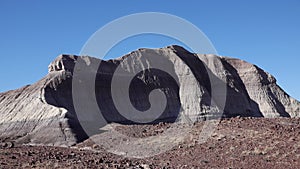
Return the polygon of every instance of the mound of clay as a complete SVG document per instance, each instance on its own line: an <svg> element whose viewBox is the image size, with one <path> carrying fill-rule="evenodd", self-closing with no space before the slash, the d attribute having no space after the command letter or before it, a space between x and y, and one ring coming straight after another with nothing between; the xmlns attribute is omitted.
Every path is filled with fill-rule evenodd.
<svg viewBox="0 0 300 169"><path fill-rule="evenodd" d="M23 143L54 145L72 145L87 139L89 135L96 134L107 123L113 122L124 123L157 123L163 121L174 122L180 119L188 120L193 122L217 117L234 117L238 116L249 117L300 117L300 103L292 98L277 85L274 77L258 67L242 60L212 55L194 54L179 46L170 46L165 48L155 49L140 49L117 59L106 61L86 56L60 55L49 65L49 74L36 83L16 90L0 93L0 140L5 141L13 141ZM99 124L99 112L101 112L101 120ZM161 114L154 115L157 111ZM90 128L86 130L88 123Z"/></svg>

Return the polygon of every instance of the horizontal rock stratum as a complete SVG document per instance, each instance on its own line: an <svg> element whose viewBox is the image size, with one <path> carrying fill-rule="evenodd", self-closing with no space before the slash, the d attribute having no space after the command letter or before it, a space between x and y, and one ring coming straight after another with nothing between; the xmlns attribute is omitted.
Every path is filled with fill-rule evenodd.
<svg viewBox="0 0 300 169"><path fill-rule="evenodd" d="M291 97L278 86L274 77L257 66L238 59L207 54L194 54L179 46L170 46L165 48L155 49L140 49L120 58L106 61L87 56L59 55L48 67L49 73L39 81L34 84L0 94L0 141L11 140L22 143L54 145L72 145L87 139L89 135L95 133L107 123L113 122L122 123L155 123L163 121L173 122L179 119L194 121L207 119L219 116L226 117L244 116L251 117L300 117L300 103ZM101 112L102 123L97 123L99 112ZM89 131L84 130L88 123L91 127Z"/></svg>

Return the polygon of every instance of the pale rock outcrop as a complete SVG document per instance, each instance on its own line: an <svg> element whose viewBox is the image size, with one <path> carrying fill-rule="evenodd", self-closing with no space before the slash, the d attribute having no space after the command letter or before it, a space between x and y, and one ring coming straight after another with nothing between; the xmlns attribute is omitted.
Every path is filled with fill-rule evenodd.
<svg viewBox="0 0 300 169"><path fill-rule="evenodd" d="M254 65L238 59L209 55L191 53L179 46L171 46L160 49L140 49L120 58L106 61L86 56L62 55L58 56L48 67L48 75L36 83L16 90L0 93L0 139L4 141L11 140L22 143L56 145L71 145L86 139L88 135L82 126L82 122L78 118L78 114L74 105L74 84L87 85L84 77L77 77L77 72L85 72L87 77L95 73L95 93L89 93L89 88L82 88L79 92L86 103L93 102L91 95L95 95L98 107L107 123L113 122L124 123L134 123L138 120L144 120L151 119L151 115L147 114L143 116L137 115L133 117L133 121L125 117L120 111L127 113L132 110L139 112L146 112L155 104L160 104L162 100L149 97L156 88L165 94L166 107L156 120L150 122L168 121L173 122L179 119L187 119L193 121L216 117L220 115L224 117L244 116L263 117L300 117L300 103L288 95L276 84L276 80L273 76ZM93 110L88 105L85 109L87 116L94 114ZM119 106L123 110L118 111L118 99L123 100L125 104ZM101 128L103 124L97 124L96 129ZM133 75L127 87L128 78ZM92 120L85 123L96 124ZM130 106L125 102L129 98ZM82 65L76 67L76 63ZM161 109L158 105L157 110ZM117 89L114 93L113 89Z"/></svg>

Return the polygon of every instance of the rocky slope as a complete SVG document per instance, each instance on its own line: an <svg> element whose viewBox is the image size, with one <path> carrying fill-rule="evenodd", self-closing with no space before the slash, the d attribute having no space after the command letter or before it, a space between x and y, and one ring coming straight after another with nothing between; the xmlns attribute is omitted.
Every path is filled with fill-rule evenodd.
<svg viewBox="0 0 300 169"><path fill-rule="evenodd" d="M12 148L0 148L0 168L93 168L118 168L135 169L178 168L182 169L199 168L218 168L222 169L235 168L251 169L255 168L262 169L268 168L281 169L294 169L300 167L300 135L299 131L300 127L299 118L232 118L222 120L210 139L206 142L202 144L197 144L196 140L199 135L198 131L202 129L203 122L197 123L194 129L190 132L191 136L171 150L155 156L142 159L130 158L113 154L101 149L96 152L85 147L93 148L90 139L72 148L37 146L19 146ZM165 123L154 125L119 125L118 131L130 136L139 137L147 137L150 135L159 135L161 130L166 128L171 124Z"/></svg>
<svg viewBox="0 0 300 169"><path fill-rule="evenodd" d="M163 121L173 122L179 120L197 121L209 118L242 116L257 117L300 117L300 103L288 95L276 84L276 80L273 76L254 65L238 59L210 55L194 54L178 46L170 46L162 49L140 49L120 58L106 61L86 56L60 55L49 65L49 71L48 75L36 83L19 89L0 94L0 137L2 141L12 140L21 143L56 145L72 145L87 139L89 135L97 134L100 128L111 122L126 123L157 123ZM101 124L98 117L101 110Z"/></svg>

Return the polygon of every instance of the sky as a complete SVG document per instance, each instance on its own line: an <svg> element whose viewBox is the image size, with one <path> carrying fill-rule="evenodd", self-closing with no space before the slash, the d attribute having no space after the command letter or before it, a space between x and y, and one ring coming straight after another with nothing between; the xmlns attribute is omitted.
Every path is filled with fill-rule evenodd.
<svg viewBox="0 0 300 169"><path fill-rule="evenodd" d="M300 100L300 80L299 76L300 68L300 58L298 50L300 49L300 0L273 1L269 0L262 1L258 0L249 1L231 0L212 0L208 1L194 0L181 1L177 0L121 0L85 1L67 0L61 1L55 0L47 1L29 0L25 1L11 0L0 0L0 47L1 51L0 74L0 92L18 88L37 81L47 74L47 68L50 62L60 54L79 54L82 48L91 35L106 24L120 17L141 12L158 12L172 14L191 22L204 32L214 45L219 55L237 58L253 63L275 76L279 84L285 91L296 99ZM157 48L180 43L172 38L154 35L145 35L130 38L122 42L109 52L109 58L118 57L137 49L146 47Z"/></svg>

